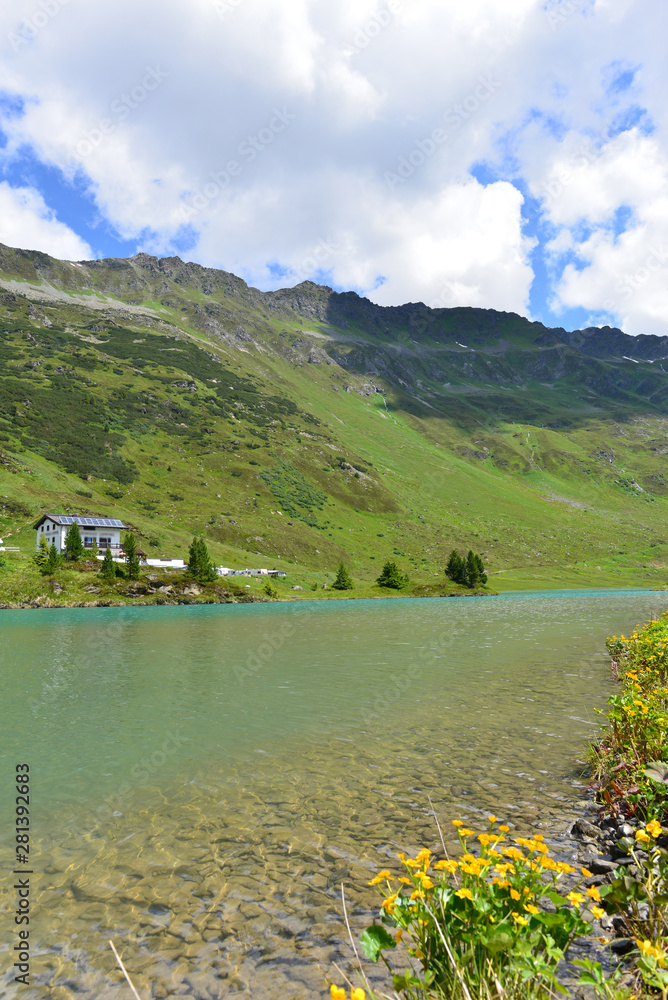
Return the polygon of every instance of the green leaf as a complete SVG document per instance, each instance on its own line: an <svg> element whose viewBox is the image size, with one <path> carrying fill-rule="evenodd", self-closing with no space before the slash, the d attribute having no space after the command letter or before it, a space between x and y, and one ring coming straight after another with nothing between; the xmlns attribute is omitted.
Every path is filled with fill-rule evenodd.
<svg viewBox="0 0 668 1000"><path fill-rule="evenodd" d="M644 768L644 772L645 776L660 784L668 784L668 765L662 761L656 761L651 763Z"/></svg>
<svg viewBox="0 0 668 1000"><path fill-rule="evenodd" d="M364 931L361 937L361 945L366 957L377 963L381 951L385 948L396 948L396 942L393 936L381 925L373 925Z"/></svg>

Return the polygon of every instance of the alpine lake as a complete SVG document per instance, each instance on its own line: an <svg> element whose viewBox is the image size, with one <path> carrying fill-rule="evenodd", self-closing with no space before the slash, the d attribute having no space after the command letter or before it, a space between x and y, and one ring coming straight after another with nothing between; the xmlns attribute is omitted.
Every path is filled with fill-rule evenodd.
<svg viewBox="0 0 668 1000"><path fill-rule="evenodd" d="M604 640L667 610L668 594L622 590L533 592L481 598L361 600L215 606L74 609L2 612L0 654L2 913L0 997L26 1000L126 1000L131 994L108 944L113 939L142 1000L167 997L304 1000L328 995L329 982L342 982L334 963L350 973L353 957L342 916L342 883L355 939L377 911L380 895L366 885L380 867L395 868L397 852L440 847L434 811L454 852L454 817L482 830L491 811L516 832L541 831L557 856L571 844L567 833L588 797L582 765L612 686ZM30 984L15 983L12 968L15 941L15 768L30 765ZM385 973L372 967L376 983L388 985Z"/></svg>

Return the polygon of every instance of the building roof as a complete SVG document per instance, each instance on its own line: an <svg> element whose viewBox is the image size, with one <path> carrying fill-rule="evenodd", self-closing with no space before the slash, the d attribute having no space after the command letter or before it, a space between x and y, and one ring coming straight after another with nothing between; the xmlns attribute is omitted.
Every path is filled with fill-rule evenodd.
<svg viewBox="0 0 668 1000"><path fill-rule="evenodd" d="M90 527L115 528L129 530L127 526L119 519L73 515L45 514L33 525L34 529L39 528L42 523L47 519L62 526L68 526L76 522L80 527Z"/></svg>

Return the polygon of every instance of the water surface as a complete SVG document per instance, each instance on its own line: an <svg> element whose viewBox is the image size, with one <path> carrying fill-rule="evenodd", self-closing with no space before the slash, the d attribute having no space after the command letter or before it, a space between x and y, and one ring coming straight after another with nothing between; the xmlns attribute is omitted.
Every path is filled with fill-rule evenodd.
<svg viewBox="0 0 668 1000"><path fill-rule="evenodd" d="M204 999L233 996L300 998L322 995L334 974L333 961L347 965L351 956L341 930L340 883L344 881L354 924L362 928L375 898L365 883L379 864L391 863L398 850L438 845L429 797L444 825L459 815L475 826L491 810L518 828L539 828L558 848L585 792L579 766L610 688L604 639L666 609L667 595L635 591L572 591L455 599L313 602L293 604L4 612L0 622L0 720L3 736L2 816L14 807L8 782L17 761L29 761L33 780L34 920L32 927L34 986L20 989L21 998L120 1000L127 995L106 942L115 938L142 998L182 995ZM3 894L4 922L14 898ZM0 997L20 995L8 986ZM11 847L5 823L3 846Z"/></svg>

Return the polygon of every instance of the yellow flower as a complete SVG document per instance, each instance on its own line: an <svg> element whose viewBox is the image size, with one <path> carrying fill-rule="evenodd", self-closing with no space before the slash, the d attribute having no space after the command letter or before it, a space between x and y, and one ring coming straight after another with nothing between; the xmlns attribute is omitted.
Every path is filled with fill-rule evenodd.
<svg viewBox="0 0 668 1000"><path fill-rule="evenodd" d="M636 831L635 836L636 841L643 843L647 843L652 839L644 829L640 829Z"/></svg>
<svg viewBox="0 0 668 1000"><path fill-rule="evenodd" d="M458 832L460 836L466 837L475 835L475 831L465 828L460 828Z"/></svg>
<svg viewBox="0 0 668 1000"><path fill-rule="evenodd" d="M463 888L456 891L455 895L463 899L465 898L472 901L473 897L471 892L468 888Z"/></svg>
<svg viewBox="0 0 668 1000"><path fill-rule="evenodd" d="M526 904L525 906L525 910L531 914L535 915L539 913L539 908L537 907L533 904Z"/></svg>
<svg viewBox="0 0 668 1000"><path fill-rule="evenodd" d="M334 984L330 985L330 992L331 1000L347 1000L345 990L339 987Z"/></svg>
<svg viewBox="0 0 668 1000"><path fill-rule="evenodd" d="M636 939L636 944L638 948L643 955L647 955L653 953L653 946L651 941L646 939L647 940L641 941L640 939Z"/></svg>
<svg viewBox="0 0 668 1000"><path fill-rule="evenodd" d="M399 928L396 932L395 935L395 939L398 944L402 939L403 935L403 929Z"/></svg>
<svg viewBox="0 0 668 1000"><path fill-rule="evenodd" d="M365 992L362 988L358 987L359 988L351 989L351 1000L365 1000Z"/></svg>
<svg viewBox="0 0 668 1000"><path fill-rule="evenodd" d="M511 889L510 891L510 895L513 900L517 901L521 899L520 893L515 890L516 889Z"/></svg>
<svg viewBox="0 0 668 1000"><path fill-rule="evenodd" d="M601 898L601 894L597 887L593 886L586 890L586 895L588 896L596 902L600 902Z"/></svg>
<svg viewBox="0 0 668 1000"><path fill-rule="evenodd" d="M591 911L595 918L600 920L605 914L605 910L598 906L592 906Z"/></svg>
<svg viewBox="0 0 668 1000"><path fill-rule="evenodd" d="M525 926L528 924L527 918L514 912L511 915L513 919L518 925Z"/></svg>
<svg viewBox="0 0 668 1000"><path fill-rule="evenodd" d="M577 907L583 903L585 898L582 894L573 891L568 893L566 897L567 901L572 905Z"/></svg>
<svg viewBox="0 0 668 1000"><path fill-rule="evenodd" d="M452 825L456 826L454 827L459 827L463 826L463 821L459 820L452 820Z"/></svg>
<svg viewBox="0 0 668 1000"><path fill-rule="evenodd" d="M498 829L502 832L505 832L503 833L509 832L510 828L509 826L505 825L500 825Z"/></svg>
<svg viewBox="0 0 668 1000"><path fill-rule="evenodd" d="M588 870L589 869L582 867L584 868L581 868L582 875L585 877L592 877L592 872Z"/></svg>
<svg viewBox="0 0 668 1000"><path fill-rule="evenodd" d="M375 885L379 883L385 879L391 879L392 877L390 870L383 870L376 875L367 885Z"/></svg>
<svg viewBox="0 0 668 1000"><path fill-rule="evenodd" d="M661 824L657 820L653 820L647 824L646 828L648 832L654 839L658 838L662 831Z"/></svg>
<svg viewBox="0 0 668 1000"><path fill-rule="evenodd" d="M495 816L490 814L489 816L488 814L488 819L491 824L494 824L499 819Z"/></svg>
<svg viewBox="0 0 668 1000"><path fill-rule="evenodd" d="M452 874L456 871L458 866L456 861L450 860L441 860L434 865L434 868L438 870L445 870Z"/></svg>
<svg viewBox="0 0 668 1000"><path fill-rule="evenodd" d="M385 909L389 914L393 914L395 900L397 899L398 893L395 893L385 899L381 905L381 908Z"/></svg>
<svg viewBox="0 0 668 1000"><path fill-rule="evenodd" d="M429 867L430 860L432 852L428 849L424 848L416 855L416 860L419 864L424 866L425 868Z"/></svg>
<svg viewBox="0 0 668 1000"><path fill-rule="evenodd" d="M430 889L434 887L433 881L428 877L423 877L422 881L422 885L423 889Z"/></svg>

